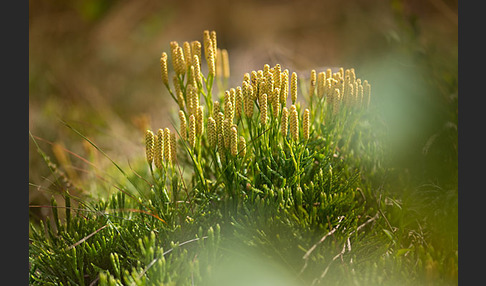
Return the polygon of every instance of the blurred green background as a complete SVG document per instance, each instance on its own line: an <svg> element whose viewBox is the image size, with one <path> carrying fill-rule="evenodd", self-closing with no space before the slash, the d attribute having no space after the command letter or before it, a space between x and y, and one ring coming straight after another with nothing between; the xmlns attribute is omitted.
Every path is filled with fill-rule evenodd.
<svg viewBox="0 0 486 286"><path fill-rule="evenodd" d="M378 114L385 144L386 167L391 169L392 191L405 194L422 203L417 208L435 207L437 218L444 212L448 215L445 231L457 232L457 105L458 31L457 0L392 1L223 1L162 1L53 0L29 2L29 129L41 148L58 167L56 171L65 176L67 187L79 194L91 194L98 189L86 183L93 175L92 166L75 155L85 158L101 170L111 164L71 130L62 124L61 120L68 122L93 141L115 161L127 164L144 156L143 131L146 127L154 129L171 125L171 112L176 106L161 83L159 59L162 52L169 52L169 41L202 41L203 29L216 30L218 37L218 46L229 50L233 86L240 83L244 73L278 63L303 77L308 76L311 69L322 70L329 67L355 68L358 77L368 80L372 86L372 111ZM29 152L30 205L42 205L48 203L52 194L61 190L30 139ZM48 208L31 208L30 219L39 219L49 214Z"/></svg>

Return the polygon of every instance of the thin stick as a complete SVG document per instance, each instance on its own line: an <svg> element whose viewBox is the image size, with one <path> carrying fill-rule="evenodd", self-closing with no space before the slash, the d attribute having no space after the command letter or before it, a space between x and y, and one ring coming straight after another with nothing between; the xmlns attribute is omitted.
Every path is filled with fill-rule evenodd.
<svg viewBox="0 0 486 286"><path fill-rule="evenodd" d="M155 258L150 262L144 270L140 273L139 278L141 278L155 263L159 258ZM181 243L180 242L179 246L182 246L189 243L203 239L207 238L207 236L202 236L204 237L192 239ZM168 254L173 251L173 248L166 251L161 255L166 256L164 255Z"/></svg>
<svg viewBox="0 0 486 286"><path fill-rule="evenodd" d="M79 245L84 242L91 237L109 225L107 224L106 224L92 233L80 240L74 244L68 247L66 250L69 250Z"/></svg>
<svg viewBox="0 0 486 286"><path fill-rule="evenodd" d="M322 243L326 238L334 233L340 226L340 224L337 225L337 226L325 235L315 244L309 249L303 257L303 259L307 260L310 255L320 243ZM344 216L341 216L340 220L339 218L339 224L344 218Z"/></svg>
<svg viewBox="0 0 486 286"><path fill-rule="evenodd" d="M346 251L346 247L348 247L348 251L352 251L351 250L350 236L371 222L375 220L379 217L379 213L377 213L377 214L356 228L356 230L352 231L347 238L340 253L333 257L332 261L329 263L319 278L319 279L314 280L312 284L310 285L314 285L315 283L319 283L326 275L331 265L337 258L341 257L341 260L343 260L343 255L344 255Z"/></svg>

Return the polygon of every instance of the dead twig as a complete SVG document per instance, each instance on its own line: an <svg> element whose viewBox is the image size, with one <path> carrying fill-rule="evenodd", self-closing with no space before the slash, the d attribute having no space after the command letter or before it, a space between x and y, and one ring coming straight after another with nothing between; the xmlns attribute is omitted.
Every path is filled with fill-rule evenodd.
<svg viewBox="0 0 486 286"><path fill-rule="evenodd" d="M79 245L84 242L91 237L109 225L107 224L103 226L96 230L92 233L80 240L74 244L68 247L67 250L69 250Z"/></svg>
<svg viewBox="0 0 486 286"><path fill-rule="evenodd" d="M325 241L325 239L334 233L340 226L341 221L346 217L342 216L339 218L338 225L326 234L316 243L307 251L303 257L303 258L305 261L304 265L301 270L300 269L299 275L303 273L307 266L308 259L311 253L315 250L318 245Z"/></svg>
<svg viewBox="0 0 486 286"><path fill-rule="evenodd" d="M370 223L377 219L379 217L379 213L376 213L375 215L359 226L355 230L350 233L345 242L341 251L335 256L334 256L332 260L327 266L319 278L314 280L311 285L315 285L315 284L320 282L326 275L330 267L334 261L340 257L342 261L344 261L343 256L344 255L346 251L346 247L348 248L348 252L352 251L351 250L351 246L350 239L351 235L352 235L357 232L365 226Z"/></svg>

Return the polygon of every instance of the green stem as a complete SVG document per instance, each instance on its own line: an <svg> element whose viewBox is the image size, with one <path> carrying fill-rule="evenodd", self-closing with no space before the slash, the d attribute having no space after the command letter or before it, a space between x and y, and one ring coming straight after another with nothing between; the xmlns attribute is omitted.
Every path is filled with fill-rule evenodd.
<svg viewBox="0 0 486 286"><path fill-rule="evenodd" d="M299 165L295 157L293 150L293 146L291 146L291 145L285 137L284 140L284 141L288 148L289 148L291 157L293 162L296 174L296 176L299 172ZM300 175L298 175L297 178L297 182L300 186ZM296 144L291 144L294 145Z"/></svg>

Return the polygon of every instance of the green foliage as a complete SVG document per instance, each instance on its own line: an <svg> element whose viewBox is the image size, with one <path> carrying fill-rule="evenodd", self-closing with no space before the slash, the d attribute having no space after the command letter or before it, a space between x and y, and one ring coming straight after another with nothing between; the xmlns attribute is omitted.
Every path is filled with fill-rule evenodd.
<svg viewBox="0 0 486 286"><path fill-rule="evenodd" d="M226 275L251 283L256 281L244 276L256 275L254 279L280 281L275 271L285 271L291 285L353 284L367 285L414 284L437 280L437 276L449 273L451 278L441 278L443 283L453 283L457 257L429 250L423 233L416 232L417 218L409 219L401 201L385 191L388 186L386 179L388 172L383 166L383 145L378 139L375 119L363 102L350 104L343 90L344 101L339 105L332 104L332 89L324 97L302 92L298 95L301 101L292 105L299 115L298 134L282 134L281 129L284 101L276 112L273 105L268 105L268 122L262 123L263 101L254 99L255 112L250 116L242 115L234 121L238 135L246 139L246 149L235 154L230 146L210 144L209 132L198 133L194 147L188 140L180 138L177 142L177 161L160 158L161 168L141 160L128 172L112 160L122 179L114 184L119 191L97 202L81 202L77 208L71 208L71 196L65 192L65 220L61 221L56 200L52 199L53 223L49 220L37 227L31 224L30 247L30 281L32 285L128 285L222 285L239 283ZM213 95L220 103L225 101L225 79L220 75L202 75L202 82L197 84L197 95L205 98L206 110L201 120L205 127L213 111ZM174 75L186 105L190 99L189 88L191 73ZM306 108L310 109L309 137L304 136L303 113ZM70 125L66 124L106 156L104 152ZM303 90L310 90L306 79L299 82ZM191 115L191 110L182 108L185 116ZM175 100L178 95L167 85ZM178 135L187 130L175 129ZM220 88L213 91L214 82ZM344 70L335 77L344 76Z"/></svg>

